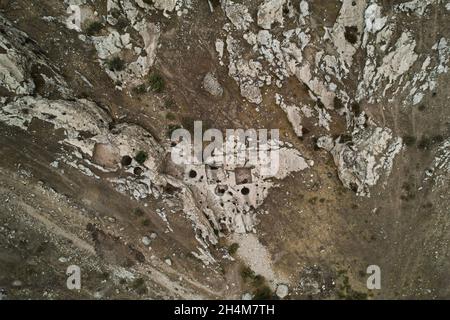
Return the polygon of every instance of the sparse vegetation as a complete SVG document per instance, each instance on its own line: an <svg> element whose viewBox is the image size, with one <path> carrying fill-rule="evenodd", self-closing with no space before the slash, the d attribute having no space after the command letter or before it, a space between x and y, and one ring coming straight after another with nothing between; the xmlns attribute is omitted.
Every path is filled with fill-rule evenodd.
<svg viewBox="0 0 450 320"><path fill-rule="evenodd" d="M115 57L107 61L107 65L110 70L115 71L120 71L124 70L125 66L125 62L119 57Z"/></svg>
<svg viewBox="0 0 450 320"><path fill-rule="evenodd" d="M148 156L147 152L140 150L142 151L140 151L136 154L135 159L138 163L142 165L148 158Z"/></svg>
<svg viewBox="0 0 450 320"><path fill-rule="evenodd" d="M427 137L422 137L418 143L417 147L422 150L427 149L431 146L431 140Z"/></svg>
<svg viewBox="0 0 450 320"><path fill-rule="evenodd" d="M165 100L164 107L168 109L172 109L177 106L176 105L175 101L171 98L169 98Z"/></svg>
<svg viewBox="0 0 450 320"><path fill-rule="evenodd" d="M131 285L132 289L136 291L139 295L143 295L147 293L148 290L145 284L145 280L142 278L138 278L134 280Z"/></svg>
<svg viewBox="0 0 450 320"><path fill-rule="evenodd" d="M166 115L166 119L170 121L172 121L176 120L176 117L174 113L170 112L169 111Z"/></svg>
<svg viewBox="0 0 450 320"><path fill-rule="evenodd" d="M228 249L228 251L230 255L234 255L237 251L239 247L239 244L238 243L234 243L230 245Z"/></svg>
<svg viewBox="0 0 450 320"><path fill-rule="evenodd" d="M162 92L165 86L165 84L164 80L160 74L156 73L152 73L149 77L149 83L151 90L158 93Z"/></svg>
<svg viewBox="0 0 450 320"><path fill-rule="evenodd" d="M315 205L318 199L319 198L315 196L315 197L310 198L308 201L311 205Z"/></svg>
<svg viewBox="0 0 450 320"><path fill-rule="evenodd" d="M112 8L109 12L109 14L113 17L117 19L121 14L119 9L117 8Z"/></svg>
<svg viewBox="0 0 450 320"><path fill-rule="evenodd" d="M244 281L246 281L253 280L256 275L254 272L251 268L247 266L243 266L241 269L240 274Z"/></svg>
<svg viewBox="0 0 450 320"><path fill-rule="evenodd" d="M358 36L358 28L355 26L346 26L345 28L345 32L344 34L345 38L349 43L354 44L357 42Z"/></svg>
<svg viewBox="0 0 450 320"><path fill-rule="evenodd" d="M360 105L356 102L355 102L351 104L351 109L353 113L357 116L361 113L361 109Z"/></svg>
<svg viewBox="0 0 450 320"><path fill-rule="evenodd" d="M213 7L218 7L220 4L220 0L211 0L211 5L212 3Z"/></svg>
<svg viewBox="0 0 450 320"><path fill-rule="evenodd" d="M352 140L352 136L349 134L343 134L339 136L340 142L343 143L351 142Z"/></svg>
<svg viewBox="0 0 450 320"><path fill-rule="evenodd" d="M126 29L128 25L128 21L125 17L121 16L118 19L116 24L115 27L117 30L122 31Z"/></svg>
<svg viewBox="0 0 450 320"><path fill-rule="evenodd" d="M262 285L254 290L253 295L253 300L269 300L273 298L273 293L271 289L266 285Z"/></svg>
<svg viewBox="0 0 450 320"><path fill-rule="evenodd" d="M434 135L431 139L433 144L437 144L442 142L444 141L444 137L440 134L436 134L438 135Z"/></svg>
<svg viewBox="0 0 450 320"><path fill-rule="evenodd" d="M340 271L339 274L340 282L341 282L337 287L338 290L337 293L338 298L342 299L351 300L364 300L368 298L368 294L364 292L357 291L352 288L350 284L349 278L345 271Z"/></svg>
<svg viewBox="0 0 450 320"><path fill-rule="evenodd" d="M134 210L134 214L139 217L144 215L144 214L143 210L139 208L135 208Z"/></svg>
<svg viewBox="0 0 450 320"><path fill-rule="evenodd" d="M442 135L438 134L431 137L423 136L419 142L418 141L417 147L422 150L426 150L430 149L433 145L440 143L443 141L444 141L444 137Z"/></svg>
<svg viewBox="0 0 450 320"><path fill-rule="evenodd" d="M243 280L253 288L253 300L262 300L273 299L274 297L272 290L268 286L265 278L261 275L257 275L250 267L246 266L242 266L240 273Z"/></svg>
<svg viewBox="0 0 450 320"><path fill-rule="evenodd" d="M146 88L145 84L141 84L133 88L133 92L137 94L142 94L146 92L147 90L147 86Z"/></svg>
<svg viewBox="0 0 450 320"><path fill-rule="evenodd" d="M86 30L86 34L90 36L96 35L99 32L103 29L103 25L101 22L97 21L93 21L87 26Z"/></svg>
<svg viewBox="0 0 450 320"><path fill-rule="evenodd" d="M411 136L408 135L403 137L403 141L406 146L411 146L415 144L417 139L415 138L417 137Z"/></svg>

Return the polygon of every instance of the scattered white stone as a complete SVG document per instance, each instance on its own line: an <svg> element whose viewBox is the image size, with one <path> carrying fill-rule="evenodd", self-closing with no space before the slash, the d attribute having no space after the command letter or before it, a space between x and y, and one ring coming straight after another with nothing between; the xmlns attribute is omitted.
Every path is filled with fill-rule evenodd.
<svg viewBox="0 0 450 320"><path fill-rule="evenodd" d="M223 93L223 89L222 87L213 73L209 72L205 75L205 76L203 80L203 88L209 93L214 96L221 96Z"/></svg>
<svg viewBox="0 0 450 320"><path fill-rule="evenodd" d="M144 236L141 241L142 241L142 242L145 246L149 246L151 243L151 239L149 237L145 236Z"/></svg>
<svg viewBox="0 0 450 320"><path fill-rule="evenodd" d="M253 295L249 293L244 293L241 298L243 300L251 300L253 299Z"/></svg>
<svg viewBox="0 0 450 320"><path fill-rule="evenodd" d="M288 294L289 293L289 289L287 285L283 284L279 284L277 287L276 291L276 295L281 299L285 298Z"/></svg>
<svg viewBox="0 0 450 320"><path fill-rule="evenodd" d="M17 287L21 287L22 285L22 281L18 280L14 280L12 283L12 286Z"/></svg>

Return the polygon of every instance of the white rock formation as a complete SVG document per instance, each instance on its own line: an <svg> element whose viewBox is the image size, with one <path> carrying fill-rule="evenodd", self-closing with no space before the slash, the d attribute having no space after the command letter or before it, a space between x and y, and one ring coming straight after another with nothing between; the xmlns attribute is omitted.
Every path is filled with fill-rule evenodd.
<svg viewBox="0 0 450 320"><path fill-rule="evenodd" d="M283 7L287 0L264 0L264 2L259 6L257 16L257 22L260 27L266 29L271 29L272 25L277 22L282 26L283 24Z"/></svg>
<svg viewBox="0 0 450 320"><path fill-rule="evenodd" d="M0 14L0 27L4 32L0 34L0 85L12 94L17 95L29 95L34 93L35 89L35 84L31 72L33 68L40 71L39 77L42 79L49 91L56 91L60 93L62 97L67 97L71 95L71 90L67 89L64 79L58 74L58 70L48 64L42 50L37 46L35 42L24 33L13 27L10 22L5 19Z"/></svg>
<svg viewBox="0 0 450 320"><path fill-rule="evenodd" d="M318 146L330 152L337 167L339 177L344 186L355 191L358 195L369 196L370 192L369 188L375 185L382 175L388 175L392 169L394 157L399 153L402 147L402 139L394 137L391 130L387 128L373 127L359 128L354 131L351 136L351 141L345 141L340 137L334 140L330 137L321 137L318 141Z"/></svg>
<svg viewBox="0 0 450 320"><path fill-rule="evenodd" d="M239 3L236 3L230 0L225 0L223 3L224 10L226 15L231 22L237 30L247 30L250 24L253 20L248 12L248 8L244 5Z"/></svg>

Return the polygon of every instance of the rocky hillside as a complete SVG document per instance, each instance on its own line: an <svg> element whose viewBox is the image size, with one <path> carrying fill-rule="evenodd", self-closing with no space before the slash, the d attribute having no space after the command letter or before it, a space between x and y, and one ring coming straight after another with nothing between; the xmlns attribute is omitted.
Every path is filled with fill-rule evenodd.
<svg viewBox="0 0 450 320"><path fill-rule="evenodd" d="M0 9L0 299L112 299L116 298L161 299L401 299L450 298L450 218L449 214L450 146L449 76L450 42L450 0L77 0L3 0ZM212 159L200 161L183 151L192 141L173 138L178 129L223 134L229 129L254 129L279 130L279 136L257 144L255 151L276 151L278 170L268 172L264 163L225 163L214 156L224 153L236 157L253 139L236 144L232 138L216 146ZM66 285L68 266L81 267L81 290L70 290ZM381 289L369 289L366 285L368 265L380 266ZM181 164L173 161L174 152L185 160Z"/></svg>

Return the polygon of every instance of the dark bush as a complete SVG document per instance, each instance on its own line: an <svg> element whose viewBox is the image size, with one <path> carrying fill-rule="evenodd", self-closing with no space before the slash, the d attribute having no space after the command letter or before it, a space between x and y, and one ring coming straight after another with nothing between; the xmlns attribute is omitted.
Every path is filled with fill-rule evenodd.
<svg viewBox="0 0 450 320"><path fill-rule="evenodd" d="M113 71L120 71L124 70L125 66L125 62L119 57L114 57L107 62L108 68Z"/></svg>
<svg viewBox="0 0 450 320"><path fill-rule="evenodd" d="M403 139L404 144L407 146L411 146L415 144L417 139L415 138L417 137L411 136L404 136Z"/></svg>
<svg viewBox="0 0 450 320"><path fill-rule="evenodd" d="M349 43L354 44L357 42L358 32L358 28L355 26L346 26L345 28L345 32L344 34L345 38Z"/></svg>
<svg viewBox="0 0 450 320"><path fill-rule="evenodd" d="M420 149L428 149L431 145L431 140L427 137L423 136L425 137L422 137L418 143L417 147Z"/></svg>
<svg viewBox="0 0 450 320"><path fill-rule="evenodd" d="M144 151L140 151L136 154L135 159L139 164L143 164L148 158L148 154Z"/></svg>
<svg viewBox="0 0 450 320"><path fill-rule="evenodd" d="M253 300L268 300L273 298L273 294L271 289L266 285L265 285L256 289L253 294L254 295Z"/></svg>
<svg viewBox="0 0 450 320"><path fill-rule="evenodd" d="M142 94L146 92L147 90L146 86L143 84L141 84L133 88L133 92L137 94Z"/></svg>
<svg viewBox="0 0 450 320"><path fill-rule="evenodd" d="M134 280L131 286L136 292L137 293L140 295L146 294L148 290L145 283L145 280L141 278L138 278Z"/></svg>
<svg viewBox="0 0 450 320"><path fill-rule="evenodd" d="M101 22L97 21L93 21L87 26L86 30L86 34L87 34L90 36L96 35L98 32L102 30L103 26L103 25Z"/></svg>
<svg viewBox="0 0 450 320"><path fill-rule="evenodd" d="M253 280L255 277L256 276L254 272L251 268L247 266L243 266L240 273L241 273L241 277L242 277L244 281L251 280Z"/></svg>
<svg viewBox="0 0 450 320"><path fill-rule="evenodd" d="M230 255L234 255L237 251L239 247L239 244L238 243L234 243L230 245L228 249L228 251Z"/></svg>
<svg viewBox="0 0 450 320"><path fill-rule="evenodd" d="M172 112L168 112L166 115L166 119L170 121L172 121L176 119L175 113L174 115Z"/></svg>
<svg viewBox="0 0 450 320"><path fill-rule="evenodd" d="M152 73L149 78L149 81L150 87L153 91L158 93L163 91L165 84L164 80L161 75L160 75L157 73Z"/></svg>
<svg viewBox="0 0 450 320"><path fill-rule="evenodd" d="M436 135L434 135L431 139L433 144L440 143L444 141L444 137L442 135L438 134Z"/></svg>

